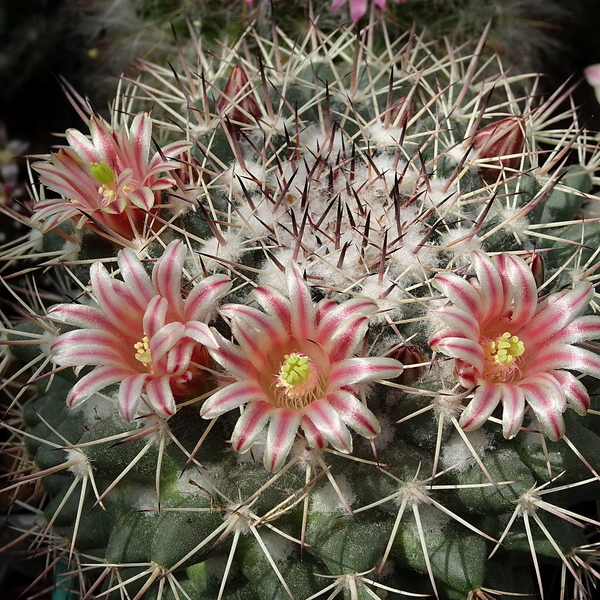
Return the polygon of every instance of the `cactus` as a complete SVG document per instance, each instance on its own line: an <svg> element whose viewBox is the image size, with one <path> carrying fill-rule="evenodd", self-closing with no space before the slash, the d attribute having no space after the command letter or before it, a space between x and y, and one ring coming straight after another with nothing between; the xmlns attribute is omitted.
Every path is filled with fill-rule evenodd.
<svg viewBox="0 0 600 600"><path fill-rule="evenodd" d="M3 423L15 538L6 547L48 548L46 570L57 590L84 598L202 599L423 597L483 599L511 595L590 598L598 580L595 507L600 465L596 396L600 359L592 342L600 337L595 290L599 228L586 214L600 154L570 104L568 86L545 99L537 95L538 75L510 75L498 57L482 57L484 41L458 47L427 42L413 30L394 40L383 22L371 20L360 30L342 28L325 34L314 24L296 41L276 27L267 39L251 28L213 53L192 28L189 44L167 68L146 61L115 102L110 122L100 118L74 91L70 92L92 135L69 129L65 148L31 165L40 175L28 237L5 246L3 255L14 272L2 280L21 316L4 318L6 416Z"/></svg>

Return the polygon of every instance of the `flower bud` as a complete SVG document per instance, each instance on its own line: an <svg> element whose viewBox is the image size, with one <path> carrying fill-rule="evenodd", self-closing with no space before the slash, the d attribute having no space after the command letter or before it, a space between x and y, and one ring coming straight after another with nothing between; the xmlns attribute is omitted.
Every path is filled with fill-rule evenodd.
<svg viewBox="0 0 600 600"><path fill-rule="evenodd" d="M529 261L529 265L534 277L535 282L538 288L544 283L545 276L545 272L544 263L541 254L534 252Z"/></svg>
<svg viewBox="0 0 600 600"><path fill-rule="evenodd" d="M263 115L258 103L254 97L248 76L244 68L238 65L234 67L219 98L217 99L215 107L217 113L228 118L234 131L239 131L242 124L250 125Z"/></svg>
<svg viewBox="0 0 600 600"><path fill-rule="evenodd" d="M499 168L481 167L479 172L482 178L487 181L496 181L502 168L517 169L520 163L520 156L523 152L525 147L524 128L524 118L520 116L511 116L483 127L475 134L472 144L477 153L477 158L486 160L487 164L495 165Z"/></svg>
<svg viewBox="0 0 600 600"><path fill-rule="evenodd" d="M410 118L414 116L416 108L415 102L411 99L407 102L408 96L403 96L391 105L387 112L389 116L384 123L386 123L385 127L387 128L387 124L399 127L404 127Z"/></svg>
<svg viewBox="0 0 600 600"><path fill-rule="evenodd" d="M419 378L424 375L427 369L426 365L422 365L414 368L406 368L414 365L424 363L427 361L424 353L418 345L407 343L391 351L387 356L397 360L403 364L405 368L399 376L391 380L395 383L403 385L410 385Z"/></svg>

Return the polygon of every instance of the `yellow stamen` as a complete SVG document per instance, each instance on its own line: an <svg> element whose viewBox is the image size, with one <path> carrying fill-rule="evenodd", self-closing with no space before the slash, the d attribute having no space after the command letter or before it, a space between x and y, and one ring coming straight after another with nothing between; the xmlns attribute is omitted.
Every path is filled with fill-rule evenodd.
<svg viewBox="0 0 600 600"><path fill-rule="evenodd" d="M275 381L276 395L280 403L285 406L295 408L302 408L311 402L316 398L315 391L319 384L319 379L317 371L314 364L307 355L295 352L293 353L284 355L284 360L281 364L279 372L275 377Z"/></svg>
<svg viewBox="0 0 600 600"><path fill-rule="evenodd" d="M484 377L491 382L506 382L511 380L515 373L519 371L519 361L517 359L523 355L525 351L524 343L515 335L509 332L505 332L494 339L484 338L479 341L484 351L485 362Z"/></svg>
<svg viewBox="0 0 600 600"><path fill-rule="evenodd" d="M136 350L135 359L141 362L145 366L149 366L151 374L154 374L154 370L150 348L149 340L147 336L144 336L141 341L134 344L134 349Z"/></svg>
<svg viewBox="0 0 600 600"><path fill-rule="evenodd" d="M524 353L525 349L523 342L519 340L518 336L512 335L508 332L504 332L493 344L495 345L494 360L499 363L504 364L510 364L514 361L515 357L521 356Z"/></svg>

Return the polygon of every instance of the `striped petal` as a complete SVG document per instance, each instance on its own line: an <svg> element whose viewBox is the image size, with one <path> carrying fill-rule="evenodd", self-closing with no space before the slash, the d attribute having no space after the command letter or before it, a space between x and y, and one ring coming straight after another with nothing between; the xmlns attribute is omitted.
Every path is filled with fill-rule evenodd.
<svg viewBox="0 0 600 600"><path fill-rule="evenodd" d="M585 415L590 407L590 397L585 387L575 376L568 372L556 370L550 372L565 394L568 405L572 407L578 414Z"/></svg>
<svg viewBox="0 0 600 600"><path fill-rule="evenodd" d="M482 372L484 367L484 356L482 348L479 343L469 339L448 337L440 340L433 349L444 353L451 357L459 359L473 366L477 371Z"/></svg>
<svg viewBox="0 0 600 600"><path fill-rule="evenodd" d="M337 412L344 422L362 436L369 438L374 437L380 433L381 427L375 415L359 400L354 395L347 391L343 390L337 390L329 394L326 398L328 402Z"/></svg>
<svg viewBox="0 0 600 600"><path fill-rule="evenodd" d="M77 381L67 396L67 404L72 408L77 406L87 399L92 395L108 386L123 380L131 374L117 367L98 367L78 381Z"/></svg>
<svg viewBox="0 0 600 600"><path fill-rule="evenodd" d="M525 395L518 385L506 384L501 384L503 409L503 436L507 439L512 439L518 432L522 424L525 412Z"/></svg>
<svg viewBox="0 0 600 600"><path fill-rule="evenodd" d="M301 421L302 413L293 409L282 408L275 411L271 417L270 423L267 436L267 442L264 455L264 463L267 470L271 472L277 472L282 466L286 459L293 444Z"/></svg>
<svg viewBox="0 0 600 600"><path fill-rule="evenodd" d="M171 389L169 376L162 376L150 378L146 385L146 394L151 408L156 411L158 416L165 418L172 416L176 411L176 407L172 390Z"/></svg>
<svg viewBox="0 0 600 600"><path fill-rule="evenodd" d="M542 429L551 440L555 441L561 438L564 434L564 422L562 416L566 406L566 400L564 392L556 380L549 374L542 373L528 378L518 385L525 395L525 399L532 408Z"/></svg>
<svg viewBox="0 0 600 600"><path fill-rule="evenodd" d="M256 381L242 381L230 384L215 393L205 401L200 411L201 416L207 419L211 419L250 402L266 402L268 399L261 386Z"/></svg>
<svg viewBox="0 0 600 600"><path fill-rule="evenodd" d="M400 362L391 358L370 357L366 358L351 358L332 365L326 394L336 390L342 387L362 382L394 378L401 374L403 368Z"/></svg>
<svg viewBox="0 0 600 600"><path fill-rule="evenodd" d="M243 454L250 449L257 437L263 430L273 411L273 407L268 402L262 401L253 401L247 405L237 422L231 440L232 444L235 450Z"/></svg>
<svg viewBox="0 0 600 600"><path fill-rule="evenodd" d="M477 388L473 397L466 408L461 415L460 422L461 427L466 431L471 431L478 428L486 422L489 417L495 410L501 399L503 390L500 385L490 383L484 380L479 380Z"/></svg>
<svg viewBox="0 0 600 600"><path fill-rule="evenodd" d="M222 296L228 292L232 284L230 279L224 275L213 275L204 279L192 289L185 300L184 315L185 321L200 321L204 320L213 313L215 304Z"/></svg>
<svg viewBox="0 0 600 600"><path fill-rule="evenodd" d="M350 433L337 411L326 400L316 400L304 408L304 416L311 420L314 424L336 450L345 453L352 453L352 438Z"/></svg>
<svg viewBox="0 0 600 600"><path fill-rule="evenodd" d="M177 240L169 244L160 258L156 263L152 275L153 282L160 295L166 298L170 309L179 321L184 321L183 302L181 294L181 278L185 259L187 251L184 245L181 241Z"/></svg>
<svg viewBox="0 0 600 600"><path fill-rule="evenodd" d="M148 377L148 374L140 374L124 378L119 389L118 402L118 406L121 417L127 422L131 422L136 414L141 400L141 396L144 385Z"/></svg>

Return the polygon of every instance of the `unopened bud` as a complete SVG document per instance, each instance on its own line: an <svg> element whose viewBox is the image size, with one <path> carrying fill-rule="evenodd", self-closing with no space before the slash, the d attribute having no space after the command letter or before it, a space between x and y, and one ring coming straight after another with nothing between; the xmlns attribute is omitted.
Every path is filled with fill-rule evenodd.
<svg viewBox="0 0 600 600"><path fill-rule="evenodd" d="M525 146L524 129L524 118L520 116L511 116L483 127L475 134L472 144L477 153L477 158L486 160L487 165L497 165L498 168L481 167L479 173L484 180L496 180L501 170L505 168L512 169L518 169Z"/></svg>
<svg viewBox="0 0 600 600"><path fill-rule="evenodd" d="M392 380L395 383L403 385L410 385L427 372L427 366L424 364L427 360L424 353L419 346L408 343L395 349L386 355L401 362L404 366L404 370L399 376ZM417 367L409 368L412 365L421 365Z"/></svg>
<svg viewBox="0 0 600 600"><path fill-rule="evenodd" d="M253 124L255 120L262 116L262 112L258 103L253 95L253 93L248 76L244 68L238 65L234 67L215 106L217 113L228 118L233 128L239 129L241 124L249 125Z"/></svg>
<svg viewBox="0 0 600 600"><path fill-rule="evenodd" d="M544 263L541 255L536 252L531 257L529 264L534 277L534 279L538 288L544 283L545 276L545 272Z"/></svg>
<svg viewBox="0 0 600 600"><path fill-rule="evenodd" d="M410 118L414 116L416 109L416 104L411 98L409 101L407 96L403 96L391 105L387 112L389 116L385 119L385 128L390 125L398 127L404 127Z"/></svg>

